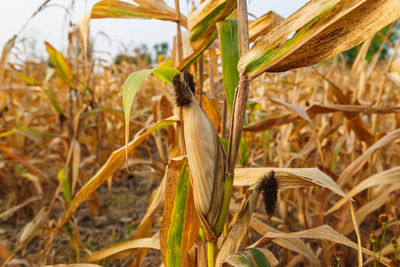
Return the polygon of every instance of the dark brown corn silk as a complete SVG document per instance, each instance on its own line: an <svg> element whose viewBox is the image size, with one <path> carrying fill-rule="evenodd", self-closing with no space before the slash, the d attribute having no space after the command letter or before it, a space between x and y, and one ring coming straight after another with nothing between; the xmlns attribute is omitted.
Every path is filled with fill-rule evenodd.
<svg viewBox="0 0 400 267"><path fill-rule="evenodd" d="M260 192L262 192L263 197L266 211L268 216L272 216L274 212L277 200L278 185L274 176L274 171L271 171L263 177L260 183L258 184L257 189Z"/></svg>
<svg viewBox="0 0 400 267"><path fill-rule="evenodd" d="M175 89L175 98L177 105L177 106L182 107L187 105L191 103L191 96L195 94L195 85L192 74L188 72L183 72L179 74L178 74L174 77L173 82Z"/></svg>

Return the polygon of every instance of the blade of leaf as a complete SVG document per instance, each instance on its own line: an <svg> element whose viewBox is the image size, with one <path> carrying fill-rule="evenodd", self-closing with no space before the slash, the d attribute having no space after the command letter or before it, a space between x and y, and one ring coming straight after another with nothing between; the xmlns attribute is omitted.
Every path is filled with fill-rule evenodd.
<svg viewBox="0 0 400 267"><path fill-rule="evenodd" d="M150 7L143 5L136 5L121 1L117 0L104 0L98 2L92 7L91 14L91 18L95 19L104 18L125 18L148 19L157 19L175 22L179 21L174 10L167 5L158 5ZM186 28L187 28L187 18L182 14L180 24Z"/></svg>
<svg viewBox="0 0 400 267"><path fill-rule="evenodd" d="M400 167L395 167L388 170L374 174L361 182L351 189L347 194L349 197L353 197L364 190L371 187L381 185L400 183ZM344 205L347 201L347 199L341 199L324 214L326 215L333 212L337 210Z"/></svg>
<svg viewBox="0 0 400 267"><path fill-rule="evenodd" d="M182 266L184 261L183 260L189 250L198 238L198 231L200 224L194 206L193 196L188 172L187 165L182 158L177 161L171 160L168 166L167 183L165 203L163 219L160 234L163 258L166 263L166 266ZM176 174L180 172L179 176L172 174Z"/></svg>
<svg viewBox="0 0 400 267"><path fill-rule="evenodd" d="M382 28L400 16L400 2L396 0L375 0L353 1L327 0L323 1L311 1L293 14L266 35L260 38L252 48L239 62L239 70L248 74L251 80L266 71L275 72L286 71L290 69L312 65L327 59L366 40ZM285 42L285 38L295 30L294 36Z"/></svg>
<svg viewBox="0 0 400 267"><path fill-rule="evenodd" d="M89 263L96 262L109 257L120 254L124 252L129 251L135 248L145 248L160 249L159 241L159 237L158 233L149 238L143 238L132 240L124 241L113 245L95 252L86 259L84 261Z"/></svg>
<svg viewBox="0 0 400 267"><path fill-rule="evenodd" d="M220 43L222 66L222 70L225 92L227 102L229 109L232 115L233 103L235 94L235 90L239 82L239 73L236 66L237 66L239 59L238 36L238 20L228 20L226 21L222 21L217 23L218 35Z"/></svg>
<svg viewBox="0 0 400 267"><path fill-rule="evenodd" d="M70 205L66 213L63 221L61 227L65 225L76 210L88 197L110 177L113 173L119 169L125 160L125 153L128 148L128 153L134 149L138 145L144 141L150 134L157 130L161 129L179 120L175 117L171 117L160 121L150 126L145 130L138 133L136 137L129 143L128 142L127 148L125 146L118 149L113 152L110 156L107 161L97 172L80 190L72 200Z"/></svg>
<svg viewBox="0 0 400 267"><path fill-rule="evenodd" d="M248 266L251 267L265 267L278 266L279 262L269 249L261 248L248 248L236 254L226 257L226 262L233 266L238 267Z"/></svg>
<svg viewBox="0 0 400 267"><path fill-rule="evenodd" d="M67 62L63 55L47 42L45 42L45 46L49 56L49 59L56 69L56 72L59 77L69 86L73 88L75 88L74 84L72 82L72 72L69 67Z"/></svg>
<svg viewBox="0 0 400 267"><path fill-rule="evenodd" d="M271 241L280 246L293 251L302 255L307 258L310 262L312 266L321 266L320 262L316 256L313 252L302 240L298 239L274 239ZM250 226L257 232L263 236L266 232L284 233L268 225L253 217L252 217L250 221ZM248 247L256 247L260 245L260 244L264 242L263 237L257 241L253 244Z"/></svg>
<svg viewBox="0 0 400 267"><path fill-rule="evenodd" d="M309 186L318 185L329 189L333 192L347 199L351 200L351 198L345 194L341 188L328 176L322 172L318 169L314 168L283 168L264 167L260 168L235 168L235 175L234 186L248 186L252 185L256 183L260 177L271 171L275 171L275 178L278 184L278 188L281 190L305 186Z"/></svg>
<svg viewBox="0 0 400 267"><path fill-rule="evenodd" d="M249 40L250 42L254 42L258 37L267 33L274 27L280 23L285 19L283 18L272 11L270 11L256 20L249 23Z"/></svg>
<svg viewBox="0 0 400 267"><path fill-rule="evenodd" d="M358 250L358 245L354 242L349 239L345 236L336 231L328 225L323 225L318 227L302 231L297 232L285 233L275 233L269 232L264 235L264 237L273 239L276 238L280 239L281 238L305 238L327 240L333 242L342 244L351 248ZM387 266L389 265L390 261L387 257L381 257L379 261ZM372 256L373 252L365 248L362 248L362 253Z"/></svg>
<svg viewBox="0 0 400 267"><path fill-rule="evenodd" d="M126 157L127 160L128 156L128 150L127 145L129 141L129 130L130 114L133 102L136 94L141 85L148 76L153 73L162 80L167 82L171 84L174 76L180 72L176 69L167 65L161 65L154 69L145 69L137 71L129 75L124 85L123 90L123 105L125 121L125 135Z"/></svg>

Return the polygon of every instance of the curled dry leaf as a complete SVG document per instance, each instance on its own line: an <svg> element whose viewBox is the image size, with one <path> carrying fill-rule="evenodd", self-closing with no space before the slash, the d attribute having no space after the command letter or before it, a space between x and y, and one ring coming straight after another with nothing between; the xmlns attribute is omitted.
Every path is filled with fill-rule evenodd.
<svg viewBox="0 0 400 267"><path fill-rule="evenodd" d="M359 223L361 223L366 219L368 215L377 210L385 204L391 192L395 191L399 189L400 189L400 184L396 183L386 188L375 198L374 198L369 202L365 204L360 208L358 210L356 214L357 217L359 221ZM352 223L348 220L345 224L340 231L342 233L346 235L347 235L353 231Z"/></svg>
<svg viewBox="0 0 400 267"><path fill-rule="evenodd" d="M317 267L321 266L320 262L316 256L313 252L303 240L297 239L272 239L272 241L278 245L287 249L293 251L302 255L309 260L310 264ZM250 221L250 226L257 232L262 235L263 235L267 232L280 233L284 233L268 225L253 217ZM263 237L257 241L253 244L248 247L257 247L267 240L271 240Z"/></svg>
<svg viewBox="0 0 400 267"><path fill-rule="evenodd" d="M207 0L202 2L198 9L197 9L189 15L188 22L190 43L193 50L193 53L186 57L180 62L177 69L184 70L197 59L205 49L213 43L217 36L216 23L226 19L234 10L237 4L237 0Z"/></svg>
<svg viewBox="0 0 400 267"><path fill-rule="evenodd" d="M246 72L251 80L266 71L273 72L286 71L290 69L312 65L325 60L362 42L367 39L389 23L400 17L400 2L396 0L374 0L352 1L327 0L323 1L310 1L267 34L259 39L248 53L240 59L239 66L240 72ZM295 31L295 35L286 41L287 37Z"/></svg>
<svg viewBox="0 0 400 267"><path fill-rule="evenodd" d="M265 234L263 238L272 239L278 238L279 239L286 239L291 238L289 239L306 238L315 239L326 240L337 243L342 244L351 248L358 250L359 245L352 241L345 236L336 231L331 227L327 225L323 225L318 227L302 231L297 232L285 233L275 233L269 232ZM389 266L390 260L385 257L381 257L380 262L386 266ZM362 250L363 253L372 256L373 252L363 247Z"/></svg>
<svg viewBox="0 0 400 267"><path fill-rule="evenodd" d="M170 21L177 22L178 18L175 10L170 7L163 1L158 0L144 1L140 0L134 1L140 5L131 4L126 2L116 0L105 0L98 2L92 7L91 14L91 18L97 19L100 18L125 18L148 19L157 19ZM182 14L180 23L187 28L187 18Z"/></svg>
<svg viewBox="0 0 400 267"><path fill-rule="evenodd" d="M333 192L347 199L352 200L349 196L345 194L341 188L328 176L318 169L314 168L281 168L264 167L260 168L235 168L235 175L234 186L247 186L254 185L260 177L271 171L275 171L275 178L278 184L278 189L283 190L293 188L318 185L331 190Z"/></svg>
<svg viewBox="0 0 400 267"><path fill-rule="evenodd" d="M400 129L397 129L389 133L377 141L371 146L361 155L354 161L349 165L348 165L338 178L337 183L340 186L344 185L344 184L360 170L370 157L374 151L387 145L393 143L396 139L400 138Z"/></svg>
<svg viewBox="0 0 400 267"><path fill-rule="evenodd" d="M95 252L88 257L85 261L90 263L97 262L103 259L110 257L115 257L126 256L127 251L129 254L131 250L137 248L150 248L159 250L160 246L159 233L158 233L149 238L143 238L132 240L124 241L113 245Z"/></svg>
<svg viewBox="0 0 400 267"><path fill-rule="evenodd" d="M41 198L40 194L35 196L31 197L26 200L22 203L6 210L0 213L0 221L5 220L11 216L16 212L19 210Z"/></svg>
<svg viewBox="0 0 400 267"><path fill-rule="evenodd" d="M166 119L160 121L146 128L142 129L142 131L138 132L134 139L125 146L118 149L113 152L105 164L99 170L80 190L72 200L61 225L65 225L76 210L88 197L110 177L116 171L121 167L125 160L125 154L128 149L128 153L134 150L134 148L145 140L149 135L155 131L163 128L176 122L177 118L173 116Z"/></svg>
<svg viewBox="0 0 400 267"><path fill-rule="evenodd" d="M364 190L371 187L381 185L400 183L400 167L396 167L373 175L364 180L350 190L347 194L349 197L353 197ZM337 202L324 214L326 215L337 210L344 205L347 201L347 199L342 199Z"/></svg>
<svg viewBox="0 0 400 267"><path fill-rule="evenodd" d="M272 11L271 11L255 20L250 22L249 25L249 40L250 42L254 42L258 37L267 33L274 27L276 26L284 20L282 17Z"/></svg>
<svg viewBox="0 0 400 267"><path fill-rule="evenodd" d="M21 249L27 245L35 236L41 227L45 222L48 215L48 211L46 207L43 207L31 221L23 227L23 228L19 233L17 237L17 242L16 247L17 249Z"/></svg>
<svg viewBox="0 0 400 267"><path fill-rule="evenodd" d="M316 115L321 114L336 112L342 112L346 114L357 113L371 114L374 113L380 114L391 113L396 113L400 112L400 107L376 107L368 105L362 105L340 104L327 105L321 104L313 104L306 109L309 118L313 119ZM260 120L249 124L243 127L243 131L261 131L269 129L275 126L275 127L293 122L297 122L302 118L307 120L306 117L299 116L301 114L296 115L290 112L283 112L279 114L270 114L267 119ZM366 137L369 134L365 134ZM349 116L349 120L351 119Z"/></svg>

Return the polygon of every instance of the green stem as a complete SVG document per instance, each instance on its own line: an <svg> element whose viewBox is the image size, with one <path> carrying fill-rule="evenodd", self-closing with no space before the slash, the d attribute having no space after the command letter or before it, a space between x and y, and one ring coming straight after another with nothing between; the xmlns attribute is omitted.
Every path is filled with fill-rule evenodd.
<svg viewBox="0 0 400 267"><path fill-rule="evenodd" d="M383 223L384 230L382 236L380 244L379 258L378 256L379 260L380 259L383 246L383 244L386 232L386 223Z"/></svg>
<svg viewBox="0 0 400 267"><path fill-rule="evenodd" d="M209 241L207 241L207 253L208 267L214 267L215 250L215 246L213 242Z"/></svg>
<svg viewBox="0 0 400 267"><path fill-rule="evenodd" d="M376 262L375 247L375 242L372 243L373 249L373 255L374 267L376 267Z"/></svg>
<svg viewBox="0 0 400 267"><path fill-rule="evenodd" d="M217 221L213 228L214 231L217 237L220 235L224 227L227 218L231 196L233 185L233 180L234 176L226 173L225 177L224 192L222 204Z"/></svg>

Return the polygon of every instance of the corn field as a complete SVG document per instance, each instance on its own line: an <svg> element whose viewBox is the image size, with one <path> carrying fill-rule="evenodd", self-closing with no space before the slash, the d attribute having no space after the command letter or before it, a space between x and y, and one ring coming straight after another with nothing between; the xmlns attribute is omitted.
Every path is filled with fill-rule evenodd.
<svg viewBox="0 0 400 267"><path fill-rule="evenodd" d="M69 32L65 53L55 49L50 41L44 43L49 61L26 60L21 64L11 60L20 36L15 35L3 46L0 62L0 266L207 266L400 266L400 79L399 36L400 0L313 0L285 19L271 11L258 18L249 17L246 0L203 0L188 14L181 13L179 0L171 4L161 0L103 0L97 2ZM157 58L155 64L142 59L139 52L133 59L106 64L94 54L90 28L92 20L111 19L154 19L177 25L170 56ZM370 54L376 36L382 40L375 52ZM348 50L357 46L356 55L349 61ZM46 0L33 15L40 13L52 0ZM385 46L390 52L384 57Z"/></svg>

